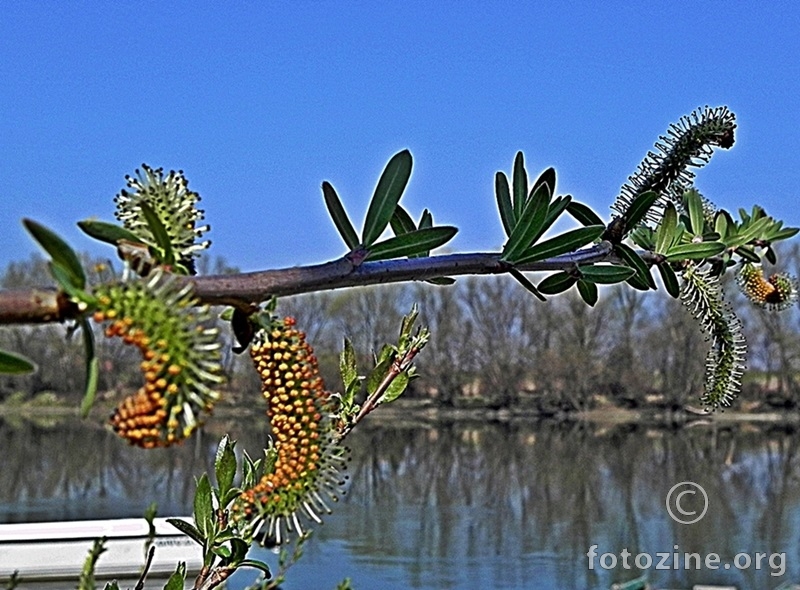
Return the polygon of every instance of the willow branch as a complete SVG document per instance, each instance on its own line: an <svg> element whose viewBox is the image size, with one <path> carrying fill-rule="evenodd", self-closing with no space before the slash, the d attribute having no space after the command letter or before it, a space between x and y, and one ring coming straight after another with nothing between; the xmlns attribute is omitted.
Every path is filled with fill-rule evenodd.
<svg viewBox="0 0 800 590"><path fill-rule="evenodd" d="M214 305L230 305L246 308L270 298L351 287L423 280L447 276L503 274L511 271L512 265L502 260L499 253L468 253L362 263L364 252L355 252L333 261L321 264L230 275L215 275L179 278L193 284L199 303ZM54 290L31 289L24 290L0 291L0 324L41 323L61 321L76 317L78 309L68 299ZM612 245L605 241L594 246L542 261L516 266L517 270L525 272L569 270L580 264L617 260L612 253Z"/></svg>

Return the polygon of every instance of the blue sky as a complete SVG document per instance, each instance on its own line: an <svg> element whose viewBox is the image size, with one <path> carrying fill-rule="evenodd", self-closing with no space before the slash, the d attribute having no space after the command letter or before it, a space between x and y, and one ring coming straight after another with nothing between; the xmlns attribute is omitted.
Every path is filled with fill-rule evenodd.
<svg viewBox="0 0 800 590"><path fill-rule="evenodd" d="M140 163L184 170L192 188L202 194L214 253L246 270L322 262L346 251L325 211L319 184L330 180L359 225L382 167L395 152L408 147L414 156L414 172L403 202L415 217L427 206L437 222L457 225L462 230L451 244L456 251L497 250L504 240L492 193L494 172L510 169L516 150L523 150L532 173L553 165L558 171L558 192L588 203L607 219L613 197L669 123L703 105L728 105L738 116L737 146L719 154L698 175L697 187L717 205L734 210L757 202L790 225L800 225L797 196L800 179L797 142L800 129L800 5L795 3L697 2L447 2L386 3L304 2L273 3L15 2L4 5L0 28L0 267L37 251L20 224L21 217L33 217L64 235L78 249L114 256L112 251L82 235L74 222L92 216L113 221L113 197Z"/></svg>

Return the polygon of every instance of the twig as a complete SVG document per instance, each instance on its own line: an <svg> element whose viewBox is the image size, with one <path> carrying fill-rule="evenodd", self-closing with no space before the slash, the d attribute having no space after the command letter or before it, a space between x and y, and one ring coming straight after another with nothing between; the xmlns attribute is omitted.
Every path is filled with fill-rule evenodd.
<svg viewBox="0 0 800 590"><path fill-rule="evenodd" d="M511 268L526 272L568 270L576 265L615 260L610 242L603 242L588 248L546 260L513 267L501 259L499 253L469 253L362 263L357 252L323 264L229 275L215 275L199 277L179 277L179 280L193 283L197 297L202 304L246 306L277 296L285 296L357 286L424 280L444 276L502 274L510 272ZM79 311L68 299L54 290L31 289L14 291L0 291L0 324L44 323L62 321L75 317Z"/></svg>

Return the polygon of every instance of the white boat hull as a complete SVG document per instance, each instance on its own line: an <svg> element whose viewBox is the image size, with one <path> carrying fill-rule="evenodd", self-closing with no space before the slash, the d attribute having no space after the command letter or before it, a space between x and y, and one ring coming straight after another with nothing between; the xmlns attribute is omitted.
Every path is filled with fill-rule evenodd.
<svg viewBox="0 0 800 590"><path fill-rule="evenodd" d="M84 521L13 524L0 524L0 583L7 581L14 572L24 581L50 581L78 579L82 568L95 539L106 537L106 550L101 554L96 564L95 575L97 579L137 579L145 563L145 544L148 534L148 527L144 518ZM155 553L148 575L162 579L172 573L179 562L186 562L188 572L198 572L202 564L202 552L200 546L167 522L165 518L156 518L154 522L156 534L153 542Z"/></svg>

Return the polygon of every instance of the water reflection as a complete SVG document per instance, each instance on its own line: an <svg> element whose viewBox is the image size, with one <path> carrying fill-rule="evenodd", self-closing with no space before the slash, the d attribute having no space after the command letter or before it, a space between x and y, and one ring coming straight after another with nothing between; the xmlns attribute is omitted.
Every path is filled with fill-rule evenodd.
<svg viewBox="0 0 800 590"><path fill-rule="evenodd" d="M292 570L285 588L330 587L350 575L358 588L608 588L612 582L638 577L639 569L604 571L596 560L592 571L585 553L595 544L599 554L675 552L718 553L723 564L741 552L785 553L785 576L777 577L767 561L748 570L649 571L649 580L661 587L688 587L702 583L735 583L741 588L775 588L784 580L800 581L800 471L797 434L790 428L758 428L746 425L707 425L676 430L651 426L614 426L542 423L480 424L462 422L409 426L366 424L351 434L350 487L346 498L320 529L301 563ZM0 475L0 521L11 522L39 520L137 516L155 499L161 514L189 513L195 476L210 468L220 434L230 432L253 456L264 443L264 426L260 419L217 421L213 430L177 449L145 452L126 446L102 428L70 421L53 426L0 422L0 447L4 450ZM682 525L670 519L665 507L666 494L674 484L688 480L702 485L710 499L708 513L695 525Z"/></svg>

